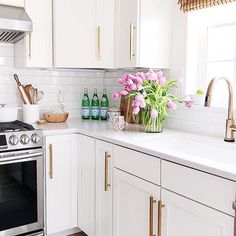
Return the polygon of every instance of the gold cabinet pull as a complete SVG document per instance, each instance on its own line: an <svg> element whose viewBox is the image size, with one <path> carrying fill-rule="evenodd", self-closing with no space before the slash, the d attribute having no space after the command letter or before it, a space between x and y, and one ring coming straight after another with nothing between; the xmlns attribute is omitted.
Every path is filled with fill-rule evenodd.
<svg viewBox="0 0 236 236"><path fill-rule="evenodd" d="M153 218L154 210L153 212L154 204L155 202L156 204L156 200L154 200L153 196L150 196L150 205L149 214L150 212L149 221L149 236L155 236L153 233Z"/></svg>
<svg viewBox="0 0 236 236"><path fill-rule="evenodd" d="M32 54L31 56L32 52L31 54L32 46L32 34L33 33L29 32L29 46L28 51L29 49L28 54L29 59L31 59L31 58Z"/></svg>
<svg viewBox="0 0 236 236"><path fill-rule="evenodd" d="M130 26L130 33L129 31L130 35L130 40L129 44L130 50L129 57L131 61L135 55L133 51L134 45L133 46L134 40L134 30L135 28L133 23L131 23Z"/></svg>
<svg viewBox="0 0 236 236"><path fill-rule="evenodd" d="M162 228L162 208L166 207L165 206L162 202L161 200L159 201L158 202L158 236L161 236Z"/></svg>
<svg viewBox="0 0 236 236"><path fill-rule="evenodd" d="M101 58L101 28L99 25L97 28L97 51L98 59L100 62Z"/></svg>
<svg viewBox="0 0 236 236"><path fill-rule="evenodd" d="M105 188L105 191L108 191L108 188L112 185L109 184L108 177L109 173L108 175L109 162L109 158L111 157L106 150L105 155L105 186L104 184Z"/></svg>
<svg viewBox="0 0 236 236"><path fill-rule="evenodd" d="M236 201L234 202L233 203L232 207L235 211L234 224L234 235L236 235Z"/></svg>
<svg viewBox="0 0 236 236"><path fill-rule="evenodd" d="M53 148L52 144L49 144L49 175L50 179L53 179Z"/></svg>

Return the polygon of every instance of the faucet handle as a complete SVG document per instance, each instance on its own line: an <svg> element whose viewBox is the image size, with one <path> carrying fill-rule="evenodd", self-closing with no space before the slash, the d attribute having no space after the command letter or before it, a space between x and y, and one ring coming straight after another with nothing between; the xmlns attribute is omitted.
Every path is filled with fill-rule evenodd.
<svg viewBox="0 0 236 236"><path fill-rule="evenodd" d="M236 132L236 125L231 125L230 128L232 131Z"/></svg>

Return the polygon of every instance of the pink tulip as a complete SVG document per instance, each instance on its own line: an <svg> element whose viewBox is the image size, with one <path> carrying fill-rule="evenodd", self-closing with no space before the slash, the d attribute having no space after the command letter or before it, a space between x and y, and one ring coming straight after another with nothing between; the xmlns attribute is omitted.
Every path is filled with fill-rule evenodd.
<svg viewBox="0 0 236 236"><path fill-rule="evenodd" d="M184 102L186 107L188 108L192 108L194 106L194 102L190 100L188 101L186 101Z"/></svg>
<svg viewBox="0 0 236 236"><path fill-rule="evenodd" d="M118 92L116 92L112 94L112 99L115 100L120 98L121 96L122 95Z"/></svg>
<svg viewBox="0 0 236 236"><path fill-rule="evenodd" d="M128 86L129 85L132 85L134 83L133 80L132 81L129 77L126 82Z"/></svg>
<svg viewBox="0 0 236 236"><path fill-rule="evenodd" d="M153 119L158 117L158 111L155 109L151 109L150 113L152 118L153 118Z"/></svg>
<svg viewBox="0 0 236 236"><path fill-rule="evenodd" d="M124 89L125 90L121 90L120 93L120 94L125 96L128 95L128 91Z"/></svg>
<svg viewBox="0 0 236 236"><path fill-rule="evenodd" d="M166 81L165 77L161 77L158 79L158 83L161 85L163 85L167 82Z"/></svg>
<svg viewBox="0 0 236 236"><path fill-rule="evenodd" d="M177 106L174 102L170 101L167 103L167 107L172 110L173 110L177 109Z"/></svg>
<svg viewBox="0 0 236 236"><path fill-rule="evenodd" d="M132 107L139 107L140 106L140 102L136 100L133 100Z"/></svg>
<svg viewBox="0 0 236 236"><path fill-rule="evenodd" d="M138 83L142 83L143 81L144 79L145 81L145 74L142 72L137 72L136 74L136 78L135 82Z"/></svg>
<svg viewBox="0 0 236 236"><path fill-rule="evenodd" d="M132 84L128 86L128 89L130 89L130 91L134 91L137 90L137 86L134 84Z"/></svg>
<svg viewBox="0 0 236 236"><path fill-rule="evenodd" d="M146 103L143 96L140 94L139 94L135 96L135 100L141 104L139 105L141 108L145 108L146 107Z"/></svg>
<svg viewBox="0 0 236 236"><path fill-rule="evenodd" d="M154 81L158 79L157 74L158 73L155 73L151 68L146 74L145 72L146 79L152 81Z"/></svg>
<svg viewBox="0 0 236 236"><path fill-rule="evenodd" d="M139 91L143 90L143 86L141 84L137 84L137 91Z"/></svg>
<svg viewBox="0 0 236 236"><path fill-rule="evenodd" d="M133 107L133 112L131 112L135 115L137 115L139 113L140 109L139 107Z"/></svg>

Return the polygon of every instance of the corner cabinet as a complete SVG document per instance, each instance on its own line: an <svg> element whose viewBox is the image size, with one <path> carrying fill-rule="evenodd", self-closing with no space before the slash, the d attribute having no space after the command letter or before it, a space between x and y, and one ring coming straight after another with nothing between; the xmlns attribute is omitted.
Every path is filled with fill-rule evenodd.
<svg viewBox="0 0 236 236"><path fill-rule="evenodd" d="M119 68L132 67L162 68L168 68L170 64L172 28L172 9L174 2L173 0L117 0L115 7L115 67Z"/></svg>
<svg viewBox="0 0 236 236"><path fill-rule="evenodd" d="M77 163L78 159L78 151L77 147L78 139L78 135L61 135L57 136L46 136L46 163L45 167L46 179L46 231L47 235L50 235L76 227L77 227L77 171L78 167Z"/></svg>
<svg viewBox="0 0 236 236"><path fill-rule="evenodd" d="M85 0L87 1L79 0L58 0L53 2L53 24L54 62L54 66L60 68L112 68L114 65L114 0Z"/></svg>
<svg viewBox="0 0 236 236"><path fill-rule="evenodd" d="M96 141L96 223L95 221L96 229L96 236L112 236L112 202L113 180L113 145L109 143L97 140Z"/></svg>
<svg viewBox="0 0 236 236"><path fill-rule="evenodd" d="M25 38L15 43L15 67L27 67L44 68L48 68L52 67L52 0L25 0L25 9L27 13L31 19L33 23L33 32L28 33Z"/></svg>
<svg viewBox="0 0 236 236"><path fill-rule="evenodd" d="M95 236L95 156L96 152L95 139L83 135L79 135L79 139L77 144L79 152L79 161L78 184L78 227L88 235L91 236Z"/></svg>

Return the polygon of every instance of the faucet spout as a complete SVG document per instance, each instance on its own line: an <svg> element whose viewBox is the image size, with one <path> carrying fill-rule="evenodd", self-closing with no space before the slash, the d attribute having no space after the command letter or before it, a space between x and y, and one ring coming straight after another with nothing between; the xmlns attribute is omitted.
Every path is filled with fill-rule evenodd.
<svg viewBox="0 0 236 236"><path fill-rule="evenodd" d="M227 142L235 142L234 133L236 131L235 126L233 108L233 103L234 97L233 88L231 83L228 79L223 77L218 77L220 78L216 78L212 79L207 89L207 91L205 101L205 107L210 107L213 88L218 81L221 80L225 81L228 87L229 96L228 105L228 115L226 120L226 124L225 139L223 139Z"/></svg>

